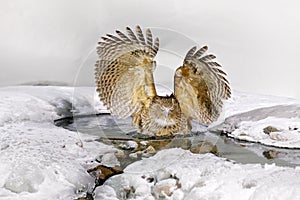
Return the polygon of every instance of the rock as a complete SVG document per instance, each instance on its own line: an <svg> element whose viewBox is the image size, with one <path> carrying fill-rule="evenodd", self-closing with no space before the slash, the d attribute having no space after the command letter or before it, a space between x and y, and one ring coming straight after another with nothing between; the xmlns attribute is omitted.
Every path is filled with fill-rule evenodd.
<svg viewBox="0 0 300 200"><path fill-rule="evenodd" d="M263 131L264 133L269 135L271 132L278 132L281 131L276 128L277 127L270 126L268 126L264 128Z"/></svg>
<svg viewBox="0 0 300 200"><path fill-rule="evenodd" d="M217 147L216 146L209 142L203 142L192 146L190 149L191 152L195 154L214 153L212 154L214 154L218 153Z"/></svg>
<svg viewBox="0 0 300 200"><path fill-rule="evenodd" d="M300 129L297 127L289 127L289 131L294 131Z"/></svg>
<svg viewBox="0 0 300 200"><path fill-rule="evenodd" d="M123 173L123 171L120 166L110 167L103 165L98 165L97 167L87 170L87 171L92 177L96 178L97 182L97 185L101 185L109 178L115 175Z"/></svg>
<svg viewBox="0 0 300 200"><path fill-rule="evenodd" d="M136 152L138 155L142 155L143 153L143 151L138 151Z"/></svg>
<svg viewBox="0 0 300 200"><path fill-rule="evenodd" d="M127 141L124 143L119 144L119 146L118 147L124 150L133 150L137 148L138 146L137 142L133 141Z"/></svg>
<svg viewBox="0 0 300 200"><path fill-rule="evenodd" d="M272 150L267 150L269 151L264 151L263 154L264 157L268 159L273 159L278 157L279 152Z"/></svg>
<svg viewBox="0 0 300 200"><path fill-rule="evenodd" d="M108 153L103 155L100 160L101 164L106 166L113 167L118 165L119 166L120 164L116 156L115 157L115 153L111 152L113 153Z"/></svg>
<svg viewBox="0 0 300 200"><path fill-rule="evenodd" d="M115 155L117 159L124 158L126 158L127 157L125 153L124 152L124 151L119 150L113 155Z"/></svg>
<svg viewBox="0 0 300 200"><path fill-rule="evenodd" d="M186 150L190 148L191 144L191 140L186 138L174 138L172 139L166 139L156 140L152 140L147 143L147 145L154 147L155 150L158 151L163 149L176 148L181 148Z"/></svg>
<svg viewBox="0 0 300 200"><path fill-rule="evenodd" d="M170 139L165 139L161 140L150 140L147 144L147 146L152 146L154 149L159 150L166 148L166 146L168 146L171 141Z"/></svg>
<svg viewBox="0 0 300 200"><path fill-rule="evenodd" d="M148 143L148 141L140 141L140 143L142 146L146 146Z"/></svg>
<svg viewBox="0 0 300 200"><path fill-rule="evenodd" d="M244 132L242 132L238 134L240 135L238 136L248 136L248 134Z"/></svg>
<svg viewBox="0 0 300 200"><path fill-rule="evenodd" d="M139 158L138 157L138 154L136 152L134 153L129 154L129 157L135 159Z"/></svg>
<svg viewBox="0 0 300 200"><path fill-rule="evenodd" d="M269 134L271 139L273 140L280 141L289 141L287 140L289 139L284 136L283 135L281 132L272 132Z"/></svg>
<svg viewBox="0 0 300 200"><path fill-rule="evenodd" d="M191 145L191 140L187 138L175 138L171 140L169 144L165 146L166 147L161 149L170 148L180 148L186 150L190 149Z"/></svg>
<svg viewBox="0 0 300 200"><path fill-rule="evenodd" d="M140 177L144 179L149 183L153 183L154 185L157 181L155 177L151 175L143 175Z"/></svg>
<svg viewBox="0 0 300 200"><path fill-rule="evenodd" d="M152 146L148 146L144 151L144 153L151 154L155 154L156 152L155 148Z"/></svg>
<svg viewBox="0 0 300 200"><path fill-rule="evenodd" d="M93 195L91 193L87 193L85 197L80 197L75 200L94 200Z"/></svg>
<svg viewBox="0 0 300 200"><path fill-rule="evenodd" d="M154 185L153 189L153 193L156 199L160 199L168 197L170 197L173 193L178 187L177 180L175 179L170 178L158 182Z"/></svg>

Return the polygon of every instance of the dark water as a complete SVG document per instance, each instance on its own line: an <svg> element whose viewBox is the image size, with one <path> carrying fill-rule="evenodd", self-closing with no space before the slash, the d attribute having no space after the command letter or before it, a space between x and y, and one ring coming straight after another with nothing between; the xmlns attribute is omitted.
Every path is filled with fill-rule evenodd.
<svg viewBox="0 0 300 200"><path fill-rule="evenodd" d="M196 144L202 142L207 142L216 146L218 152L217 155L234 161L240 163L258 163L263 164L267 163L269 164L274 163L280 166L287 166L294 167L300 165L300 150L287 149L268 147L259 144L246 142L242 142L222 136L218 133L214 133L206 131L201 127L196 127L198 132L189 136L181 138L174 138L177 140L182 140L182 145L184 145L186 140L190 140L191 144ZM101 115L93 115L81 116L73 118L71 117L56 121L57 125L73 131L78 131L82 133L99 136L99 138L128 140L134 139L139 136L131 125L131 119L121 120L106 114Z"/></svg>

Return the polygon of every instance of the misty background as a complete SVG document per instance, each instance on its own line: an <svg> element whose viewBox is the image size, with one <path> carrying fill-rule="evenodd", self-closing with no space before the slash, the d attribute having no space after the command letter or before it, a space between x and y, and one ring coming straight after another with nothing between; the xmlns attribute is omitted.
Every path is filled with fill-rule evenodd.
<svg viewBox="0 0 300 200"><path fill-rule="evenodd" d="M250 1L228 0L212 0L208 1L194 0L185 1L181 0L153 0L149 1L135 0L120 1L116 0L54 0L50 1L42 0L1 0L0 5L0 86L13 85L43 81L56 82L79 86L94 86L94 63L97 57L94 50L100 37L117 29L124 31L126 26L133 27L138 24L144 27L152 27L160 38L163 56L157 58L158 65L155 80L160 83L172 85L173 71L182 63L182 58L194 42L199 47L208 44L210 52L215 54L227 73L233 89L248 92L281 96L286 96L300 99L299 59L300 53L300 2L296 0L276 1L267 0L263 1L255 0ZM173 53L177 48L178 52Z"/></svg>

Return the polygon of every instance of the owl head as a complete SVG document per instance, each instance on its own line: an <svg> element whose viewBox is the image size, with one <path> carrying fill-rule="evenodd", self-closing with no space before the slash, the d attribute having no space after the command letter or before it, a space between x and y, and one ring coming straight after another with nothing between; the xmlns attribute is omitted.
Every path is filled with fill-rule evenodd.
<svg viewBox="0 0 300 200"><path fill-rule="evenodd" d="M172 94L171 96L167 96L163 97L159 96L156 96L153 100L150 107L150 117L163 125L163 124L168 125L173 125L173 122L175 125L175 120L180 111L178 102Z"/></svg>

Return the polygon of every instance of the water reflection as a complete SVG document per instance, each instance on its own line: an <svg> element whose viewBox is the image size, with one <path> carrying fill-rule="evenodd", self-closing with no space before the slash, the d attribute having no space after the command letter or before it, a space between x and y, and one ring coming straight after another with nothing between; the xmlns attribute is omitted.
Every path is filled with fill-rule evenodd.
<svg viewBox="0 0 300 200"><path fill-rule="evenodd" d="M188 150L194 153L213 153L218 156L223 157L238 163L259 163L263 164L268 163L274 163L281 166L290 166L292 167L300 165L300 150L284 149L264 146L259 144L239 141L222 136L218 133L204 132L202 127L196 127L197 134L186 136L188 137L177 137L170 139L146 139L137 137L136 129L131 124L131 118L125 119L118 119L108 114L102 114L98 115L91 115L67 118L61 120L57 120L56 124L72 131L77 131L88 134L95 135L99 137L98 141L112 145L113 145L123 151L125 155L116 155L123 167L144 157L148 157L160 150L168 148L180 148ZM135 142L138 145L132 149L123 148L125 144L131 141ZM153 153L145 153L146 149L153 147Z"/></svg>

